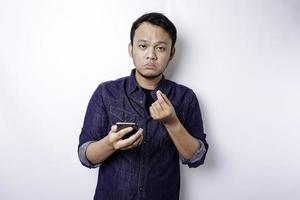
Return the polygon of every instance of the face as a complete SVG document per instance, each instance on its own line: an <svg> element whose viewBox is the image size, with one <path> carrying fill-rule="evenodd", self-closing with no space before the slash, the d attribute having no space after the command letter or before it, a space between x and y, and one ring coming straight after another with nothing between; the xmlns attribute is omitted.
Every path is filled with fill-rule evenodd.
<svg viewBox="0 0 300 200"><path fill-rule="evenodd" d="M165 30L160 27L147 22L143 22L135 31L135 34L133 40L133 45L129 44L129 53L133 60L134 64L136 68L136 79L141 78L149 80L154 79L160 78L165 70L169 62L172 58L176 49L171 49L172 41L169 35Z"/></svg>

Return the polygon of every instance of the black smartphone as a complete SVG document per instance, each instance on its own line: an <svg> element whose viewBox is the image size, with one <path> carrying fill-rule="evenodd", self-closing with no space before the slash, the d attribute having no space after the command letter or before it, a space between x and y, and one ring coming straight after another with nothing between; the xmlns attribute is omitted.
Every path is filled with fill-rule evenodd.
<svg viewBox="0 0 300 200"><path fill-rule="evenodd" d="M122 139L125 139L136 133L138 130L139 129L137 124L132 122L118 122L116 123L117 127L117 131L121 131L120 130L128 127L132 127L134 129L122 137Z"/></svg>

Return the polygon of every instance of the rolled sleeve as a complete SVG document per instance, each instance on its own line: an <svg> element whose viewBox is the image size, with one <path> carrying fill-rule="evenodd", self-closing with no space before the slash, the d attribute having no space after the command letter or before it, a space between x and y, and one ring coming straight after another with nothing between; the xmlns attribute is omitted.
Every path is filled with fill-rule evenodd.
<svg viewBox="0 0 300 200"><path fill-rule="evenodd" d="M189 133L195 138L198 139L199 143L200 143L200 147L195 154L191 159L187 161L183 161L183 163L185 163L190 167L197 167L200 165L204 164L204 162L208 149L208 144L206 140L206 134L204 133L202 117L200 108L199 103L195 94L193 92L192 94L188 106L184 126Z"/></svg>
<svg viewBox="0 0 300 200"><path fill-rule="evenodd" d="M86 156L86 152L88 145L103 138L107 133L107 114L104 105L102 97L102 87L100 84L93 94L89 102L85 116L83 125L79 138L78 152L78 156L80 160L83 165L90 168L94 168L99 166L99 164L95 165L89 162L89 161Z"/></svg>
<svg viewBox="0 0 300 200"><path fill-rule="evenodd" d="M200 140L198 140L200 145L199 144L199 149L197 149L197 150L192 157L193 158L187 159L185 159L180 156L180 158L182 162L182 164L188 165L190 167L194 167L198 166L198 164L204 156L206 152L206 149L204 143Z"/></svg>
<svg viewBox="0 0 300 200"><path fill-rule="evenodd" d="M100 166L101 164L102 163L96 164L92 164L87 158L86 153L87 147L92 143L96 141L89 141L83 144L79 147L78 152L79 159L83 165L89 168L96 168Z"/></svg>

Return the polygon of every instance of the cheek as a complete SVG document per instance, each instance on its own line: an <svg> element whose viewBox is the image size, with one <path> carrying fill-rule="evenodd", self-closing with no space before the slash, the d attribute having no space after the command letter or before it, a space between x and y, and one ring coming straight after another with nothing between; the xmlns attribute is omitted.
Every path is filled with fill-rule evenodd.
<svg viewBox="0 0 300 200"><path fill-rule="evenodd" d="M164 56L162 57L161 58L161 63L166 64L168 63L170 57L168 56Z"/></svg>
<svg viewBox="0 0 300 200"><path fill-rule="evenodd" d="M133 58L138 61L143 59L144 57L144 53L139 51L138 52L134 52L133 54Z"/></svg>

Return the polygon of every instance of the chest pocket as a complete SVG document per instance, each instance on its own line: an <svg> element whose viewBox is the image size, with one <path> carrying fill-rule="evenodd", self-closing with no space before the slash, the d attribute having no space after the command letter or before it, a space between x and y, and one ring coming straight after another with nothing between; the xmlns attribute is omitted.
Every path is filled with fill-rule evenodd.
<svg viewBox="0 0 300 200"><path fill-rule="evenodd" d="M115 124L117 122L136 122L137 118L135 114L132 112L125 110L125 109L114 106L111 105L109 108L109 113L111 116L110 118L111 124Z"/></svg>

